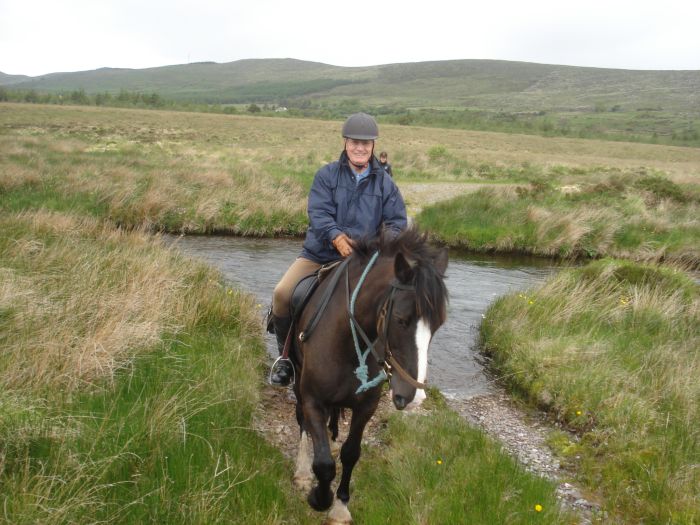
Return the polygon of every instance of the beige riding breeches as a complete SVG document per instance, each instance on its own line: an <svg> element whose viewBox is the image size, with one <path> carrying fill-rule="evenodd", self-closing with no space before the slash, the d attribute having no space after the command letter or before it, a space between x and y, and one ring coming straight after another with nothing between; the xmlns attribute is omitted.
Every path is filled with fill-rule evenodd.
<svg viewBox="0 0 700 525"><path fill-rule="evenodd" d="M273 304L272 308L273 314L278 317L288 317L289 315L291 296L296 285L302 278L313 273L323 265L302 257L298 257L289 268L276 286L273 293Z"/></svg>

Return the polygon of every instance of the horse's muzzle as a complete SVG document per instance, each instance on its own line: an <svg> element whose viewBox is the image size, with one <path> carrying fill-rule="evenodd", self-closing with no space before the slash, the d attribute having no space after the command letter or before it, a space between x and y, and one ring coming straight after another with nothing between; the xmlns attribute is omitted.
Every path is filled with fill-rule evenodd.
<svg viewBox="0 0 700 525"><path fill-rule="evenodd" d="M397 410L403 410L412 400L414 396L407 397L397 394L392 394L392 400Z"/></svg>

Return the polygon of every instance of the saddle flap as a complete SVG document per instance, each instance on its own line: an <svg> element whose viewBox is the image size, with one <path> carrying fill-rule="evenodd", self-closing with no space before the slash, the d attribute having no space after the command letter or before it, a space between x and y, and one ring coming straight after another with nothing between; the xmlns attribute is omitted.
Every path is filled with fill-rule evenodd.
<svg viewBox="0 0 700 525"><path fill-rule="evenodd" d="M302 278L296 285L293 290L290 305L290 312L293 320L296 322L300 316L302 311L320 282L319 271Z"/></svg>

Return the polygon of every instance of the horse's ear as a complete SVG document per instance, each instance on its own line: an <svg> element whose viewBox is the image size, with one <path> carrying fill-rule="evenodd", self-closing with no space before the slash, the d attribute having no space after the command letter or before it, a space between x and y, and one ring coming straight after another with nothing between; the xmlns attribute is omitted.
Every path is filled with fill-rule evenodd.
<svg viewBox="0 0 700 525"><path fill-rule="evenodd" d="M402 283L407 284L412 282L414 275L413 268L409 262L402 253L398 252L395 257L394 266L396 278Z"/></svg>
<svg viewBox="0 0 700 525"><path fill-rule="evenodd" d="M440 275L444 275L446 271L448 264L448 248L443 248L439 250L439 251L434 260L435 265Z"/></svg>

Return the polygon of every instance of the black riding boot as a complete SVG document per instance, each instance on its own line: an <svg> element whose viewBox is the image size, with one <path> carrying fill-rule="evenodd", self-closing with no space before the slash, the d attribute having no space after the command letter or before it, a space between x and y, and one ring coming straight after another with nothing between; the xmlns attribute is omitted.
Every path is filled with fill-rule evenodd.
<svg viewBox="0 0 700 525"><path fill-rule="evenodd" d="M283 387L289 385L294 374L292 362L288 359L280 358L273 363L270 373L270 383L274 386L279 386ZM273 321L274 329L277 341L278 351L281 357L283 352L287 336L291 326L291 317L278 317L273 315Z"/></svg>

